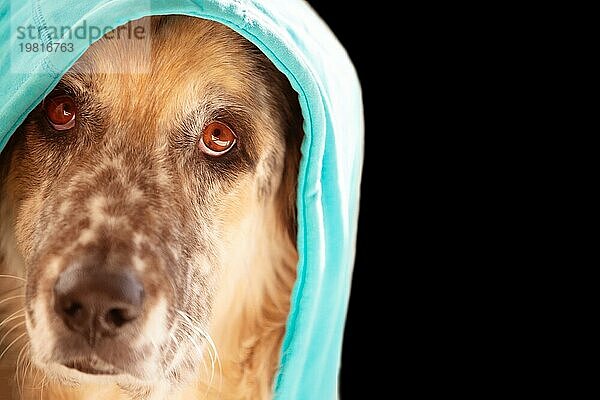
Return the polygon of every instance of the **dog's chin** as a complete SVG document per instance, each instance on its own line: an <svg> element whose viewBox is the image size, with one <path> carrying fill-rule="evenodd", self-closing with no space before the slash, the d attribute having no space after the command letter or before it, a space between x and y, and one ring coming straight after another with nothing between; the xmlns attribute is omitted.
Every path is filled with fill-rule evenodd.
<svg viewBox="0 0 600 400"><path fill-rule="evenodd" d="M44 371L47 377L56 382L62 385L75 387L84 384L103 384L134 385L140 387L150 384L128 373L120 370L96 358L87 360L74 360L63 364L55 362L46 363L37 366Z"/></svg>

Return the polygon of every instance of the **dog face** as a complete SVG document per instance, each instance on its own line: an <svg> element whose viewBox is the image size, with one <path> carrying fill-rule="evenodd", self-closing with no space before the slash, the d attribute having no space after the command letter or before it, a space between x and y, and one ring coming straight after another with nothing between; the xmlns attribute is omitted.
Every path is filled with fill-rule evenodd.
<svg viewBox="0 0 600 400"><path fill-rule="evenodd" d="M209 334L215 318L215 303L226 285L221 276L231 276L257 256L257 248L276 247L272 242L280 231L292 235L301 120L296 97L283 75L250 43L221 24L182 16L152 18L152 47L144 40L124 42L116 38L97 41L62 79L54 91L30 114L2 154L2 224L14 239L14 249L6 249L11 240L3 240L3 253L17 254L5 262L26 270L26 320L32 360L47 373L60 379L74 381L108 379L124 385L143 385L162 380L179 380L194 371L210 343ZM137 69L138 55L151 48L150 70L138 73L118 73ZM243 276L261 273L259 265L257 270Z"/></svg>

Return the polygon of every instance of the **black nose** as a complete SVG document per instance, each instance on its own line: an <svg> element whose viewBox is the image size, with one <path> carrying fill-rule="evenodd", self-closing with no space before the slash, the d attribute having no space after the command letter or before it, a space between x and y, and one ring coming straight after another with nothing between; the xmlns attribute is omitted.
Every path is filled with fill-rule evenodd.
<svg viewBox="0 0 600 400"><path fill-rule="evenodd" d="M82 334L93 346L99 338L117 335L122 328L136 320L142 313L144 294L143 286L131 272L110 272L87 268L71 267L59 275L54 288L54 310L62 319L70 330Z"/></svg>

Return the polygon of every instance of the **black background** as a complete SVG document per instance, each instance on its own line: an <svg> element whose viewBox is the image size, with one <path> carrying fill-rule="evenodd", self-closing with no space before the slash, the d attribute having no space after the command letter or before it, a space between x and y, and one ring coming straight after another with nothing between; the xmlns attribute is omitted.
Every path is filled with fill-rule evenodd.
<svg viewBox="0 0 600 400"><path fill-rule="evenodd" d="M368 327L373 323L369 317L370 304L376 301L377 293L372 290L374 277L370 270L367 260L370 251L367 242L367 235L373 235L372 223L375 216L371 215L376 206L373 197L375 188L369 179L375 168L368 140L365 140L365 160L362 183L357 252L349 310L344 339L340 383L341 399L355 398L360 385L363 390L369 385L365 378L375 372L367 370L375 366L367 361L373 358L373 349L376 344L368 334ZM368 47L369 36L373 31L372 20L362 11L339 2L328 0L308 0L312 6L327 23L347 50L357 70L363 91L365 108L366 138L377 129L377 120L371 117L375 107L376 76L370 73L370 64L377 59L377 54L371 54ZM340 7L346 7L341 14Z"/></svg>

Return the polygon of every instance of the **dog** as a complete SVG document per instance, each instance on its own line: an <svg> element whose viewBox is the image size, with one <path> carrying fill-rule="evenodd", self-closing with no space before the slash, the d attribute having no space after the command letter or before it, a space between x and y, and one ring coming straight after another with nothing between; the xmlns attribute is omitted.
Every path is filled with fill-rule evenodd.
<svg viewBox="0 0 600 400"><path fill-rule="evenodd" d="M0 156L0 399L271 399L296 271L296 191L303 123L298 97L287 80L257 47L229 28L216 22L185 16L156 16L134 21L147 23L149 34L138 41L106 36L92 45L20 126ZM139 69L147 51L151 63Z"/></svg>

